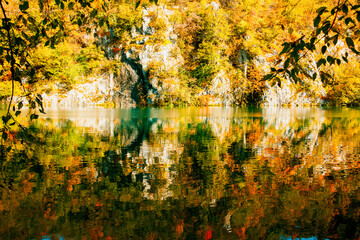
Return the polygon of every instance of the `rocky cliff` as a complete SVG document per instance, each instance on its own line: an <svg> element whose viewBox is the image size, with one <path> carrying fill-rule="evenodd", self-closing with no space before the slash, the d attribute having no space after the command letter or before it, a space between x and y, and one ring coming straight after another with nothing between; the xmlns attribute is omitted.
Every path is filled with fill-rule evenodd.
<svg viewBox="0 0 360 240"><path fill-rule="evenodd" d="M312 82L304 82L301 86L295 84L289 79L273 83L261 80L266 71L270 68L270 64L264 60L270 58L253 57L251 67L246 50L240 49L236 60L230 60L235 56L228 56L221 50L206 50L215 46L220 49L226 49L231 42L224 43L216 41L216 29L207 29L206 24L210 24L214 20L226 17L217 3L213 2L204 7L206 14L197 14L165 6L152 6L144 7L141 11L140 24L133 26L129 34L130 41L126 44L111 40L117 37L111 28L108 35L99 35L98 44L104 52L107 58L114 62L116 67L111 69L105 74L87 79L80 84L75 85L71 90L65 93L60 91L44 96L45 104L54 106L89 105L109 104L121 107L132 107L140 105L223 105L258 104L282 106L283 105L292 105L296 106L321 104L325 95L325 91L320 81ZM193 23L197 39L188 40L180 39L186 37L181 31L181 24L191 31ZM188 22L179 19L174 15L179 13L190 16ZM197 70L188 65L193 63L198 63ZM205 75L205 80L196 79ZM214 31L210 37L204 35L209 35L209 31ZM228 29L221 33L226 36ZM186 48L193 49L187 53ZM187 46L191 41L192 45Z"/></svg>

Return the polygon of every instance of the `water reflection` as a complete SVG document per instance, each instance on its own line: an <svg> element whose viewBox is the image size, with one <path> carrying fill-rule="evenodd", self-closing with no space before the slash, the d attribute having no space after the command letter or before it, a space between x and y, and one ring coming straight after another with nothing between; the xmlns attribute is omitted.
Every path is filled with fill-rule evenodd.
<svg viewBox="0 0 360 240"><path fill-rule="evenodd" d="M360 237L359 220L360 213L359 178L359 123L360 111L353 109L330 110L310 109L210 108L148 109L89 109L66 111L50 110L46 116L30 126L31 131L42 139L38 142L18 143L2 162L0 189L0 239L200 239L356 239Z"/></svg>

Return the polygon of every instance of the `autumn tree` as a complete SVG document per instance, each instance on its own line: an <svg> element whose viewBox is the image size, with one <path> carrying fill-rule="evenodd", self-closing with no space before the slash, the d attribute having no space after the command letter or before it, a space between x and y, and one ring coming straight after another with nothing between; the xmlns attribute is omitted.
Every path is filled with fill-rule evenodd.
<svg viewBox="0 0 360 240"><path fill-rule="evenodd" d="M106 2L99 0L78 0L64 1L60 0L50 1L31 1L23 0L18 2L13 0L6 1L0 0L1 17L0 22L1 27L0 32L0 50L1 60L0 75L2 75L2 81L11 81L11 95L7 107L7 112L2 118L3 127L2 130L2 139L6 141L12 125L18 125L20 130L26 132L26 130L16 119L25 103L21 100L14 104L15 85L20 86L28 104L29 108L35 110L30 116L30 120L38 118L37 111L44 113L44 110L41 95L27 90L25 85L37 82L36 73L41 70L31 60L30 55L33 50L41 46L49 46L53 48L76 29L75 26L85 32L91 33L95 26L101 26L106 24L106 18L95 18L100 10L106 12Z"/></svg>
<svg viewBox="0 0 360 240"><path fill-rule="evenodd" d="M309 34L303 34L298 38L291 41L284 42L280 56L282 56L280 67L272 69L272 73L264 77L267 79L271 78L278 74L285 74L291 76L294 81L299 81L302 74L315 80L319 76L324 83L330 76L325 71L321 71L321 66L334 66L343 64L349 62L349 58L360 55L358 47L359 38L360 6L358 1L345 0L343 1L339 0L334 6L322 6L316 10L316 15L313 20L313 31ZM303 62L313 53L322 55L323 56L316 60L316 65L310 70L304 66Z"/></svg>

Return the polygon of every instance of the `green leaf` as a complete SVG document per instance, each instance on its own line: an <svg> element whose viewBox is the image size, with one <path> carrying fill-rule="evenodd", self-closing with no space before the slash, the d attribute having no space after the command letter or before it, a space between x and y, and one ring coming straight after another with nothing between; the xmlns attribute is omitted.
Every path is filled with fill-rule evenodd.
<svg viewBox="0 0 360 240"><path fill-rule="evenodd" d="M27 26L27 19L26 18L22 18L22 21L25 26Z"/></svg>
<svg viewBox="0 0 360 240"><path fill-rule="evenodd" d="M326 59L329 64L331 65L335 63L335 59L331 56L327 56L327 59Z"/></svg>
<svg viewBox="0 0 360 240"><path fill-rule="evenodd" d="M353 46L353 48L349 48L356 54L359 55L360 54L359 50L358 52Z"/></svg>
<svg viewBox="0 0 360 240"><path fill-rule="evenodd" d="M318 27L319 24L321 20L321 17L318 15L314 20L314 26L315 28Z"/></svg>
<svg viewBox="0 0 360 240"><path fill-rule="evenodd" d="M288 68L290 63L290 59L287 59L284 63L284 68L287 69Z"/></svg>
<svg viewBox="0 0 360 240"><path fill-rule="evenodd" d="M326 64L326 60L323 58L321 58L317 63L317 65L318 69L321 65L325 65Z"/></svg>
<svg viewBox="0 0 360 240"><path fill-rule="evenodd" d="M327 7L323 7L325 6L319 8L316 10L316 14L317 13L320 15L325 11Z"/></svg>
<svg viewBox="0 0 360 240"><path fill-rule="evenodd" d="M4 124L8 124L7 123L10 119L12 117L8 114L4 116L2 116L2 120Z"/></svg>
<svg viewBox="0 0 360 240"><path fill-rule="evenodd" d="M338 34L334 36L333 44L336 45L337 44L339 35Z"/></svg>
<svg viewBox="0 0 360 240"><path fill-rule="evenodd" d="M314 38L313 36L310 40L310 44L313 45L314 45L314 44L316 40L315 36Z"/></svg>
<svg viewBox="0 0 360 240"><path fill-rule="evenodd" d="M18 104L18 109L21 109L23 106L23 102L21 100Z"/></svg>
<svg viewBox="0 0 360 240"><path fill-rule="evenodd" d="M340 59L336 59L337 66L338 65L342 64L341 63L341 60Z"/></svg>
<svg viewBox="0 0 360 240"><path fill-rule="evenodd" d="M31 100L29 103L29 108L31 109L35 109L36 107L36 106L35 102Z"/></svg>
<svg viewBox="0 0 360 240"><path fill-rule="evenodd" d="M265 75L263 78L264 81L267 80L271 79L276 75L272 73L269 74Z"/></svg>
<svg viewBox="0 0 360 240"><path fill-rule="evenodd" d="M100 19L99 24L100 27L103 27L104 23L104 19Z"/></svg>
<svg viewBox="0 0 360 240"><path fill-rule="evenodd" d="M348 17L345 19L345 24L347 25L351 22L353 22L352 18Z"/></svg>
<svg viewBox="0 0 360 240"><path fill-rule="evenodd" d="M21 11L25 11L29 8L29 4L28 1L24 1L22 5L21 3L19 6L19 8Z"/></svg>
<svg viewBox="0 0 360 240"><path fill-rule="evenodd" d="M290 45L286 43L285 45L284 43L284 46L282 50L279 55L281 55L285 53L290 52L288 51L292 48L291 47Z"/></svg>
<svg viewBox="0 0 360 240"><path fill-rule="evenodd" d="M139 1L137 1L135 7L136 10L139 6L141 2Z"/></svg>
<svg viewBox="0 0 360 240"><path fill-rule="evenodd" d="M321 28L324 34L327 34L329 29L331 25L330 22L325 23L327 24L323 24L322 28Z"/></svg>
<svg viewBox="0 0 360 240"><path fill-rule="evenodd" d="M95 9L94 8L90 14L90 17L93 18L97 15L97 10Z"/></svg>
<svg viewBox="0 0 360 240"><path fill-rule="evenodd" d="M360 8L360 5L354 5L354 7L353 5L351 9L354 10Z"/></svg>
<svg viewBox="0 0 360 240"><path fill-rule="evenodd" d="M32 114L31 113L30 118L31 121L35 119L38 119L39 116L36 114Z"/></svg>
<svg viewBox="0 0 360 240"><path fill-rule="evenodd" d="M20 112L19 110L15 112L15 115L16 117L21 114L21 110Z"/></svg>
<svg viewBox="0 0 360 240"><path fill-rule="evenodd" d="M347 57L343 56L342 58L347 64L348 62L348 61Z"/></svg>
<svg viewBox="0 0 360 240"><path fill-rule="evenodd" d="M326 46L323 46L321 50L322 54L324 54L326 52L327 48Z"/></svg>
<svg viewBox="0 0 360 240"><path fill-rule="evenodd" d="M348 45L349 48L354 48L354 43L351 37L347 37L345 40L347 45Z"/></svg>
<svg viewBox="0 0 360 240"><path fill-rule="evenodd" d="M348 13L348 8L346 4L343 4L341 10L342 8L342 10L345 14L346 16Z"/></svg>
<svg viewBox="0 0 360 240"><path fill-rule="evenodd" d="M33 68L32 68L29 74L31 78L34 77L35 73L35 69Z"/></svg>
<svg viewBox="0 0 360 240"><path fill-rule="evenodd" d="M2 133L2 139L6 141L8 137L8 135L4 130Z"/></svg>
<svg viewBox="0 0 360 240"><path fill-rule="evenodd" d="M321 72L320 75L321 79L323 82L327 79L331 79L333 77L331 75L325 72Z"/></svg>
<svg viewBox="0 0 360 240"><path fill-rule="evenodd" d="M289 34L292 34L294 30L291 28L288 29Z"/></svg>
<svg viewBox="0 0 360 240"><path fill-rule="evenodd" d="M312 77L312 78L314 81L317 77L317 73L314 73Z"/></svg>
<svg viewBox="0 0 360 240"><path fill-rule="evenodd" d="M60 0L55 0L56 5L60 5Z"/></svg>
<svg viewBox="0 0 360 240"><path fill-rule="evenodd" d="M6 147L6 151L9 152L11 151L11 147L10 145L7 149Z"/></svg>
<svg viewBox="0 0 360 240"><path fill-rule="evenodd" d="M74 6L74 2L70 2L68 5L68 9L71 10L72 10Z"/></svg>
<svg viewBox="0 0 360 240"><path fill-rule="evenodd" d="M360 12L357 12L357 13L356 17L358 22L360 22Z"/></svg>
<svg viewBox="0 0 360 240"><path fill-rule="evenodd" d="M38 105L38 106L42 107L42 100L40 98L36 97L35 100Z"/></svg>

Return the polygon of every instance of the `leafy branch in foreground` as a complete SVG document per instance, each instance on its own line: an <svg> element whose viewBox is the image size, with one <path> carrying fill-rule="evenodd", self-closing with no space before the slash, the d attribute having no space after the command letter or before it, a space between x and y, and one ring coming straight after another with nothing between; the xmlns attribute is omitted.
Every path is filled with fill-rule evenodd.
<svg viewBox="0 0 360 240"><path fill-rule="evenodd" d="M290 42L286 42L282 44L283 48L279 55L282 57L277 68L271 68L271 73L264 77L265 80L273 78L280 74L290 76L296 82L301 81L301 74L314 80L319 76L323 82L329 75L323 71L316 71L312 70L307 67L302 66L301 61L306 58L312 53L321 53L322 57L316 60L316 64L315 69L319 69L321 66L330 65L339 65L343 63L348 63L348 59L351 54L360 55L360 53L356 46L359 40L360 32L360 4L356 4L349 0L339 1L331 10L326 7L320 7L316 12L317 14L313 21L314 30L311 34L302 36L294 41ZM341 51L334 51L335 47Z"/></svg>
<svg viewBox="0 0 360 240"><path fill-rule="evenodd" d="M39 69L35 68L30 59L30 55L32 51L41 45L48 46L53 48L71 33L70 26L78 26L79 29L90 34L96 26L101 26L107 23L106 16L97 18L98 11L102 10L106 13L107 1L99 0L65 0L43 1L44 0L33 1L21 0L17 5L11 1L0 0L0 53L1 59L0 76L7 75L11 83L11 93L6 112L1 119L2 126L0 130L2 134L1 144L8 139L11 129L14 125L18 126L19 130L25 133L27 129L18 122L17 118L20 114L25 103L20 99L15 105L14 100L15 83L20 84L23 88L23 97L25 97L28 108L32 111L30 115L30 120L39 118L36 112L45 113L41 95L26 89L24 86L36 82L36 74ZM6 149L10 151L11 147Z"/></svg>

